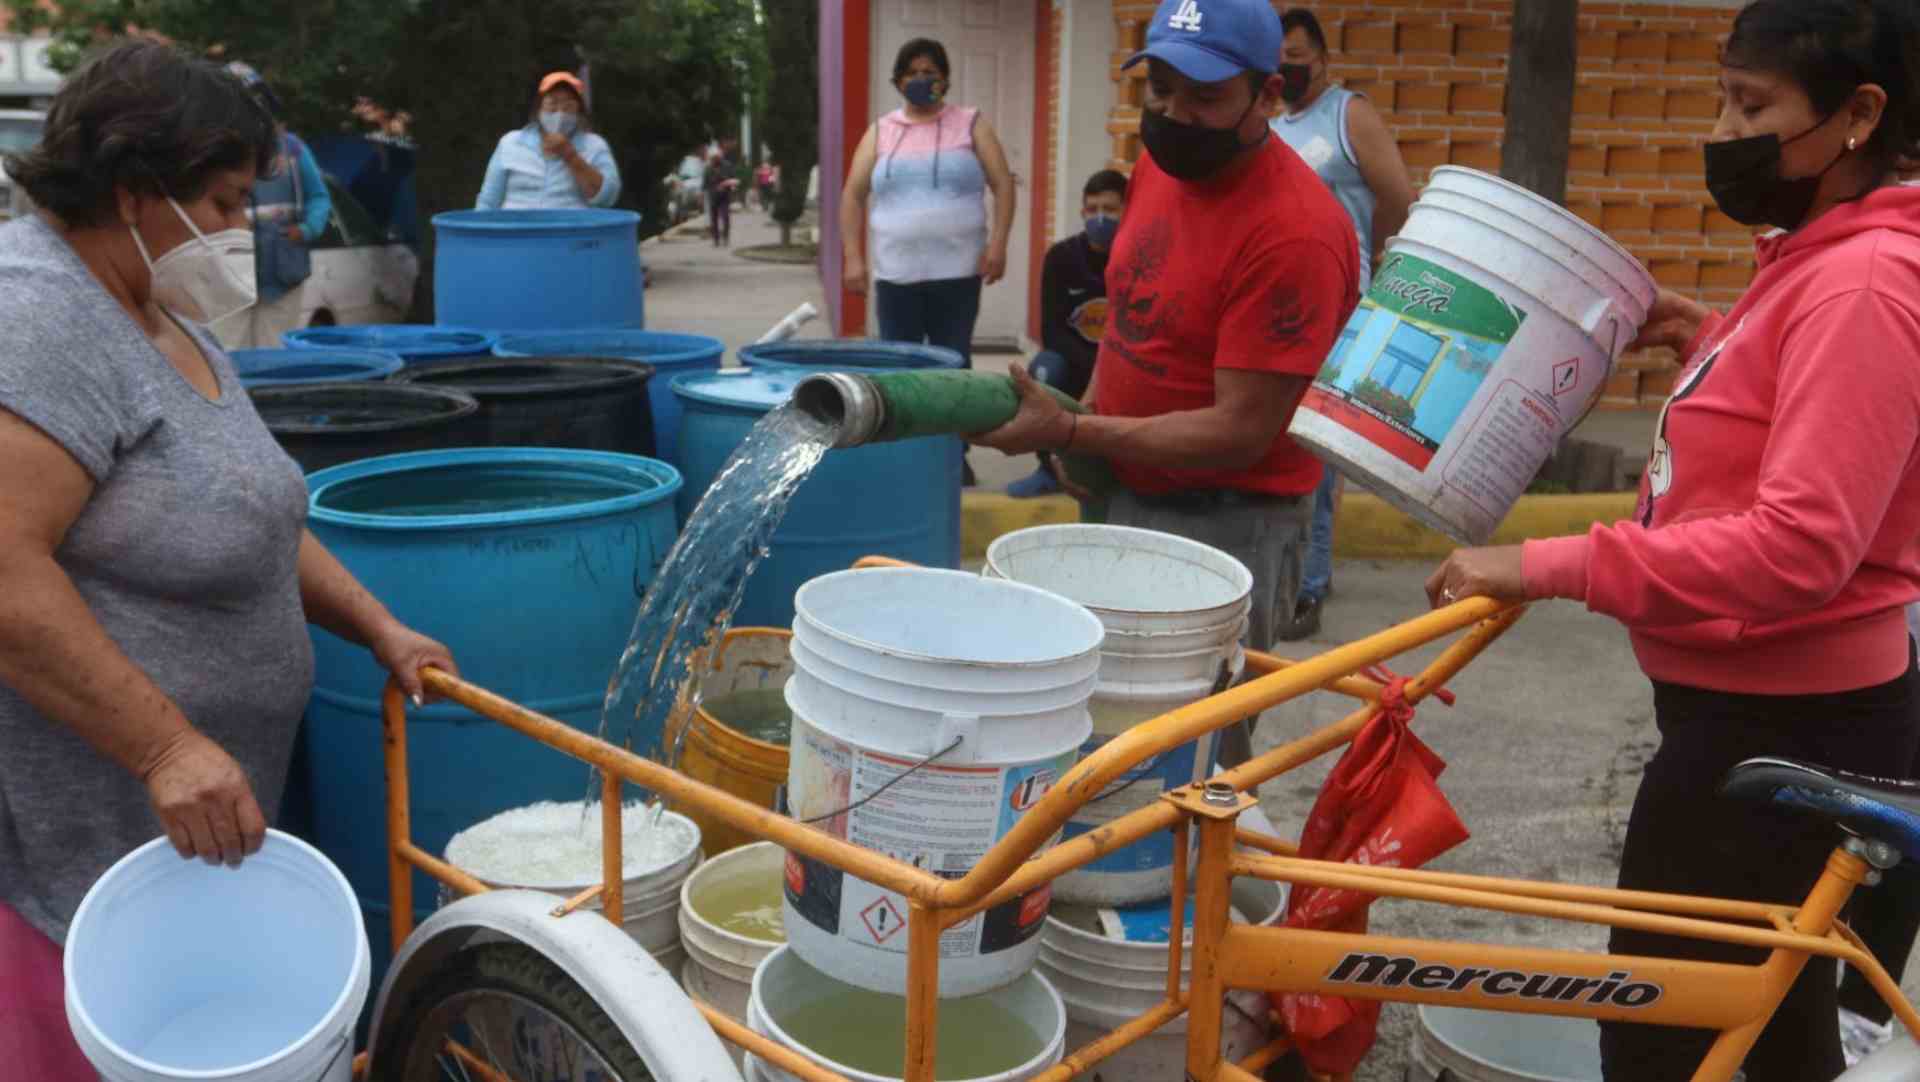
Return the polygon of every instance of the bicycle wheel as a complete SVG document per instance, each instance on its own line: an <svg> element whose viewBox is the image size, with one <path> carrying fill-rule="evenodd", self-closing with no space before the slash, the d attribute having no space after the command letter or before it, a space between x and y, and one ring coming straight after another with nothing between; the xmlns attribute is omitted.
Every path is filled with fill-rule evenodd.
<svg viewBox="0 0 1920 1082"><path fill-rule="evenodd" d="M526 944L494 942L462 949L424 981L381 1034L369 1082L652 1082L652 1073L603 1008L558 964Z"/></svg>

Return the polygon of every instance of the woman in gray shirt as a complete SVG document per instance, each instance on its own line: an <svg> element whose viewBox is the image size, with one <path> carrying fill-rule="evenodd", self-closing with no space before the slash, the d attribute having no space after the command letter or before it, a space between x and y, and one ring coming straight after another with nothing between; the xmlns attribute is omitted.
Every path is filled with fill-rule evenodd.
<svg viewBox="0 0 1920 1082"><path fill-rule="evenodd" d="M314 669L307 622L366 645L418 701L421 666L455 667L444 646L400 624L305 530L306 482L255 413L229 361L202 326L251 304L249 189L275 153L273 121L231 75L156 43L116 45L72 75L51 108L42 144L6 165L42 211L0 228L0 1048L27 1051L0 1074L54 1079L72 1050L60 1018L59 942L88 885L118 857L162 831L183 857L235 864L258 848L278 802Z"/></svg>

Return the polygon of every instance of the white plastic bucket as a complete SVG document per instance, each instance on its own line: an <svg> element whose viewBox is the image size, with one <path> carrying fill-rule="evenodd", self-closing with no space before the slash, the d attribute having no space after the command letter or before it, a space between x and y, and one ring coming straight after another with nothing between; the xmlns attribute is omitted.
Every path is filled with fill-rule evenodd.
<svg viewBox="0 0 1920 1082"><path fill-rule="evenodd" d="M747 1025L823 1068L855 1082L898 1082L899 1074L868 1070L823 1053L815 1044L844 1043L857 1032L871 1038L876 1050L896 1060L904 1056L906 999L848 986L813 968L788 947L765 958L756 973ZM1064 1054L1068 1018L1060 996L1042 974L1030 971L1009 984L964 1000L942 1000L936 1046L937 1082L1022 1082L1058 1062ZM996 1060L991 1071L950 1073L941 1071L945 1058L956 1051L976 1054L983 1060ZM772 1064L750 1058L749 1069L767 1082L802 1082L797 1077ZM970 1029L968 1017L974 1007L990 1008L1001 1024L991 1028ZM858 1004L842 1010L840 1004Z"/></svg>
<svg viewBox="0 0 1920 1082"><path fill-rule="evenodd" d="M676 972L681 957L678 915L682 884L701 863L700 831L687 817L670 811L662 813L662 825L672 834L672 846L654 862L626 861L622 898L622 926L629 936L671 972ZM503 875L498 869L475 867L473 853L486 838L503 839L513 835L514 817L531 809L514 809L495 816L454 836L445 851L448 862L474 875L492 889L534 889L566 900L601 882L599 875L568 877L568 881L524 882L525 876ZM635 838L653 811L630 804L623 817L623 844L626 853L636 853ZM453 892L443 886L438 895L441 906L453 901ZM598 912L602 906L597 897L582 908ZM587 812L595 826L600 819L597 807Z"/></svg>
<svg viewBox="0 0 1920 1082"><path fill-rule="evenodd" d="M784 691L794 717L788 792L792 815L848 840L948 877L964 874L1072 765L1092 728L1086 706L1100 664L1101 623L1083 607L1044 590L955 571L908 568L840 572L816 578L798 589L792 655L796 668ZM823 864L789 854L783 913L788 941L813 967L850 984L895 995L905 991L907 905L903 898ZM968 996L1012 982L1032 966L1050 891L1045 886L959 924L941 935L940 995Z"/></svg>
<svg viewBox="0 0 1920 1082"><path fill-rule="evenodd" d="M1094 732L1082 750L1087 755L1134 725L1209 695L1225 673L1236 676L1245 660L1240 644L1250 606L1252 574L1240 561L1218 549L1171 534L1129 527L1073 524L1028 528L996 538L986 552L985 574L1047 589L1087 606L1106 627L1099 676L1090 704ZM1174 858L1172 833L1164 832L1122 848L1059 878L1054 885L1057 900L1095 905L1123 905L1166 897ZM1163 792L1199 781L1210 772L1214 739L1211 735L1157 757L1120 777L1069 821L1064 836L1071 839L1157 801Z"/></svg>
<svg viewBox="0 0 1920 1082"><path fill-rule="evenodd" d="M1442 1078L1460 1082L1601 1082L1598 1024L1590 1020L1539 1015L1527 1015L1421 1005L1411 1043L1409 1077L1412 1082L1439 1082Z"/></svg>
<svg viewBox="0 0 1920 1082"><path fill-rule="evenodd" d="M1474 170L1448 166L1436 169L1357 309L1297 412L1289 433L1327 461L1417 519L1466 544L1487 541L1563 437L1595 403L1617 360L1644 322L1658 291L1654 279L1625 249L1566 210L1514 184Z"/></svg>
<svg viewBox="0 0 1920 1082"><path fill-rule="evenodd" d="M1068 1010L1068 1046L1077 1049L1165 1000L1167 915L1165 906L1117 911L1055 906L1043 935L1039 969L1058 990ZM1104 1082L1163 1082L1184 1076L1187 1022L1184 1015L1095 1067L1088 1075ZM1223 1015L1222 1054L1236 1061L1265 1045L1269 1036L1263 995L1234 991ZM1282 916L1284 893L1279 884L1245 878L1234 881L1232 892L1233 919L1268 925ZM1191 952L1182 953L1183 972L1191 972ZM1191 945L1191 921L1184 940Z"/></svg>
<svg viewBox="0 0 1920 1082"><path fill-rule="evenodd" d="M785 851L769 841L733 849L710 860L683 882L678 913L681 944L688 956L681 981L690 993L744 1023L754 973L761 961L785 942L740 934L717 923L725 917L714 909L744 888L756 894L763 885L769 898L781 898Z"/></svg>
<svg viewBox="0 0 1920 1082"><path fill-rule="evenodd" d="M182 859L164 837L147 843L116 862L88 891L70 927L63 960L69 1024L82 1051L107 1082L174 1082L215 1077L234 1082L348 1082L353 1028L369 989L371 956L358 902L344 876L318 851L290 835L270 830L261 849L234 870Z"/></svg>

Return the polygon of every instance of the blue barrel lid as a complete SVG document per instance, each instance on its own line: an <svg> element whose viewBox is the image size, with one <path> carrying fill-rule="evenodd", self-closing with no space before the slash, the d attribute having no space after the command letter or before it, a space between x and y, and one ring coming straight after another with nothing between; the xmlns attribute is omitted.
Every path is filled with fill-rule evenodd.
<svg viewBox="0 0 1920 1082"><path fill-rule="evenodd" d="M493 346L493 355L505 357L532 356L598 356L642 360L663 371L678 368L718 368L726 348L721 340L704 335L631 329L582 329L501 335Z"/></svg>
<svg viewBox="0 0 1920 1082"><path fill-rule="evenodd" d="M756 414L762 414L787 402L799 381L810 373L795 369L752 370L735 368L716 372L697 372L678 375L671 380L672 393L686 401Z"/></svg>
<svg viewBox="0 0 1920 1082"><path fill-rule="evenodd" d="M746 346L738 351L740 362L747 368L797 368L814 371L841 370L962 368L966 361L957 351L937 346L872 339L790 340Z"/></svg>
<svg viewBox="0 0 1920 1082"><path fill-rule="evenodd" d="M464 448L403 453L364 459L316 471L308 476L310 519L328 525L370 530L411 531L501 527L570 521L626 512L672 500L683 484L680 472L665 461L629 454L556 448ZM433 474L444 474L444 513L417 509L387 511L358 509L356 497L378 497L380 485L431 484ZM525 499L525 506L497 509L485 507L485 486L473 480L488 473L507 483L512 493Z"/></svg>
<svg viewBox="0 0 1920 1082"><path fill-rule="evenodd" d="M368 381L383 379L402 369L404 361L397 354L381 351L333 349L329 350L247 349L231 351L229 355L244 387L277 386L321 382Z"/></svg>
<svg viewBox="0 0 1920 1082"><path fill-rule="evenodd" d="M484 355L490 351L497 337L495 333L474 329L423 324L365 324L307 328L288 332L281 337L289 349L355 349L384 351L408 359L430 357Z"/></svg>
<svg viewBox="0 0 1920 1082"><path fill-rule="evenodd" d="M498 233L562 232L614 228L637 228L642 216L633 211L595 208L567 209L479 210L470 209L443 212L432 216L434 228L465 232Z"/></svg>

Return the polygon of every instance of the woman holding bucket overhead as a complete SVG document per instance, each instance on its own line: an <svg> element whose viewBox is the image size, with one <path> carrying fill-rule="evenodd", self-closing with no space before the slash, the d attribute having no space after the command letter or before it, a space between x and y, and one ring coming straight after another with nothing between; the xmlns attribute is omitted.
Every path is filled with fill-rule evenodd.
<svg viewBox="0 0 1920 1082"><path fill-rule="evenodd" d="M1725 315L1664 293L1637 344L1679 348L1687 367L1660 419L1635 518L1577 536L1455 552L1427 583L1434 605L1478 595L1511 601L1565 597L1626 623L1653 690L1662 744L1645 769L1622 852L1621 888L1787 902L1804 898L1835 839L1829 826L1773 808L1716 798L1718 780L1739 760L1771 754L1874 775L1913 762L1920 739L1920 703L1903 609L1920 594L1920 188L1895 183L1897 162L1920 150L1920 21L1908 0L1756 0L1739 13L1722 59L1723 112L1706 151L1707 184L1723 212L1741 223L1778 227L1758 241L1759 271L1747 295ZM1829 1080L1842 1069L1832 961L1811 960L1745 1063L1750 1082ZM1606 1023L1601 1042L1606 1078L1647 1082L1690 1078L1713 1038L1702 1031ZM1618 953L1757 962L1761 952L1616 928L1610 944Z"/></svg>
<svg viewBox="0 0 1920 1082"><path fill-rule="evenodd" d="M1 226L0 231L0 568L0 1049L7 1078L93 1078L66 1030L59 942L90 884L121 855L163 833L182 857L234 865L258 849L276 808L314 669L308 621L367 646L418 700L421 666L454 667L445 647L401 624L305 531L306 486L253 410L232 366L203 325L251 305L249 190L278 152L274 120L231 75L160 44L139 41L112 47L71 74L50 110L41 144L5 164L42 212Z"/></svg>

